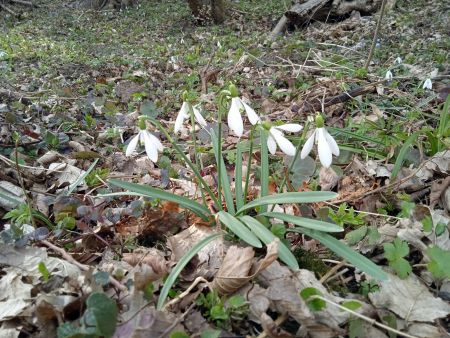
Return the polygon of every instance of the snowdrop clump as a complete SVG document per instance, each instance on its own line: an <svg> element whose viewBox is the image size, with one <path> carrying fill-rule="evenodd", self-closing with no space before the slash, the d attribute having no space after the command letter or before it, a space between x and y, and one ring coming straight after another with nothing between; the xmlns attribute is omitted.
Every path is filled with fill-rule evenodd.
<svg viewBox="0 0 450 338"><path fill-rule="evenodd" d="M245 111L246 114L251 124L255 125L261 121L261 120L254 110L246 103L242 99L238 97L239 93L235 85L230 85L229 89L231 96L231 105L228 114L228 127L236 136L241 137L243 134L244 128L243 119L242 121L241 111Z"/></svg>
<svg viewBox="0 0 450 338"><path fill-rule="evenodd" d="M303 147L300 155L301 159L306 158L311 151L315 143L317 143L317 147L319 159L321 163L324 167L329 168L332 162L332 155L339 156L340 151L338 146L336 142L332 136L328 133L324 126L324 121L322 116L318 114L315 120L316 124L316 128L308 139L305 143Z"/></svg>
<svg viewBox="0 0 450 338"><path fill-rule="evenodd" d="M138 144L139 143L144 145L145 149L147 155L150 160L156 163L158 159L158 151L162 152L164 147L158 138L151 133L146 129L145 117L140 116L139 119L139 126L140 130L139 133L132 138L127 146L125 155L130 156L134 153Z"/></svg>

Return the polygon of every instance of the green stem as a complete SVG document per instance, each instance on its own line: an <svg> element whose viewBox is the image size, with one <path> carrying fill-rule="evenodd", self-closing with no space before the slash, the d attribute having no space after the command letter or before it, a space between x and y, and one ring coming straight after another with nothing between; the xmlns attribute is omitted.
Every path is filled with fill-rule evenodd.
<svg viewBox="0 0 450 338"><path fill-rule="evenodd" d="M284 176L282 181L279 187L279 191L277 192L282 193L283 189L287 182L288 177L299 155L300 154L304 139L306 138L306 135L309 129L310 122L308 121L307 120L298 144L296 148L296 151L294 156L290 164L289 165L287 174ZM275 205L273 205L271 209L271 212L273 212Z"/></svg>
<svg viewBox="0 0 450 338"><path fill-rule="evenodd" d="M254 134L254 126L251 127L250 136L250 144L248 161L247 166L247 170L245 183L244 192L244 204L248 202L247 201L249 182L251 169L251 163L253 150Z"/></svg>
<svg viewBox="0 0 450 338"><path fill-rule="evenodd" d="M206 182L205 182L198 169L190 160L184 153L182 150L175 142L164 127L160 123L160 122L152 118L151 121L165 136L179 154L190 168L208 194L209 194L214 203L216 207L220 210L221 205L214 194L211 189Z"/></svg>
<svg viewBox="0 0 450 338"><path fill-rule="evenodd" d="M220 160L221 162L222 156L222 142L221 144L222 136L222 119L221 106L219 106L218 113L218 133L217 137L218 143L217 153L218 153L217 159L217 163L218 169L217 167L218 177L218 189L217 187L218 194L219 210L222 210L222 197L221 172L221 168L222 166Z"/></svg>
<svg viewBox="0 0 450 338"><path fill-rule="evenodd" d="M267 142L267 131L263 128L261 128L260 133L260 138L261 160L261 197L268 196L269 178L269 160ZM267 212L267 206L261 206L261 212Z"/></svg>
<svg viewBox="0 0 450 338"><path fill-rule="evenodd" d="M195 117L192 104L190 102L189 104L189 111L191 123L191 136L193 141L194 153L194 157L196 168L200 168L203 169L203 166L201 165L201 161L200 161L197 149L197 145L195 131ZM205 195L203 189L200 189L200 190L202 197L203 202L206 206L206 200Z"/></svg>

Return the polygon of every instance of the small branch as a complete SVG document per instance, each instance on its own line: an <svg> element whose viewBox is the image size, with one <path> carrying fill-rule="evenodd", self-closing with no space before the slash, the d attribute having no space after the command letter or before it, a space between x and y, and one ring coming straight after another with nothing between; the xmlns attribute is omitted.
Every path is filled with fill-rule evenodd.
<svg viewBox="0 0 450 338"><path fill-rule="evenodd" d="M373 39L370 51L369 50L369 55L364 68L367 70L369 66L372 59L373 55L376 45L378 35L380 30L381 24L383 18L386 2L386 0L382 0L382 4L381 7L379 20L378 20L375 32L374 33Z"/></svg>
<svg viewBox="0 0 450 338"><path fill-rule="evenodd" d="M283 15L278 22L274 28L271 32L269 36L269 39L272 40L276 38L276 36L280 35L281 33L285 31L288 22L288 18L284 15Z"/></svg>
<svg viewBox="0 0 450 338"><path fill-rule="evenodd" d="M77 266L80 270L87 271L90 269L89 266L83 264L77 261L62 248L59 247L53 244L46 240L41 240L40 242L49 248L58 253L66 260L71 263ZM128 289L112 276L109 276L109 282L118 289L123 292L128 292Z"/></svg>
<svg viewBox="0 0 450 338"><path fill-rule="evenodd" d="M8 12L9 13L14 16L18 16L18 14L5 5L4 5L0 3L0 8Z"/></svg>
<svg viewBox="0 0 450 338"><path fill-rule="evenodd" d="M418 338L417 336L413 336L407 333L405 333L383 324L373 319L359 313L355 311L349 309L341 305L321 296L315 295L310 297L309 296L308 300L317 299L323 300L323 301L339 308L340 310L345 311L357 317L366 321L372 325L374 325L393 333L397 334L404 337L411 338Z"/></svg>
<svg viewBox="0 0 450 338"><path fill-rule="evenodd" d="M34 5L31 1L19 0L11 0L9 1L15 3L28 6L33 7L37 7L37 5Z"/></svg>

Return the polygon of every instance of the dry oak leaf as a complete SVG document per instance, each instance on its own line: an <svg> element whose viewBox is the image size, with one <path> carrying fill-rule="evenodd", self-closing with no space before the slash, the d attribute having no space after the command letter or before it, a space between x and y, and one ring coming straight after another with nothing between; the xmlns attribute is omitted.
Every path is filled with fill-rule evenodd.
<svg viewBox="0 0 450 338"><path fill-rule="evenodd" d="M241 248L234 246L229 248L220 268L212 283L212 288L216 290L221 294L231 294L235 292L252 279L261 271L271 264L278 258L278 250L279 240L276 239L267 245L267 252L265 257L256 263L253 263L254 251L252 247Z"/></svg>

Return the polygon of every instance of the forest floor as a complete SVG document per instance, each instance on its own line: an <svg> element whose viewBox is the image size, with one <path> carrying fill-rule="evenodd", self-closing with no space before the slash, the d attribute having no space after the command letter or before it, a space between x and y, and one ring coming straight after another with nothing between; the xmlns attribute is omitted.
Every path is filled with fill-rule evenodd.
<svg viewBox="0 0 450 338"><path fill-rule="evenodd" d="M354 15L338 23L312 22L269 41L269 33L292 1L233 0L229 19L222 25L197 25L184 0L142 1L139 6L122 11L89 11L77 9L64 1L36 0L39 8L8 4L21 15L17 17L0 10L0 337L347 337L450 337L450 137L449 8L446 1L399 0L384 16L371 64L365 68L379 14L371 16ZM232 82L261 119L275 124L294 123L304 126L303 133L285 134L298 149L295 158L278 152L267 159L263 127L252 128L245 115L245 134L238 139L224 123L220 140L225 166L215 166L215 157L220 158L205 127L192 130L187 122L177 134L172 131L186 91L193 102L201 104L201 113L216 132L219 113L226 116L230 97L222 95ZM312 130L317 111L323 115L326 127L341 149L330 168L322 168L316 150L302 160L297 154ZM138 116L148 116L147 127L165 146L154 164L143 151L126 157L125 150L138 130ZM307 203L284 203L276 192L301 192ZM258 196L271 195L271 210L285 214L270 219ZM235 186L248 179L248 208ZM201 200L202 179L213 193ZM246 209L247 215L233 211L234 205ZM423 88L427 79L431 79L432 89ZM222 186L223 203L215 192ZM138 193L120 194L121 187ZM157 129L158 123L169 131L168 135ZM190 168L188 157L198 164ZM157 188L175 195L159 194Z"/></svg>

